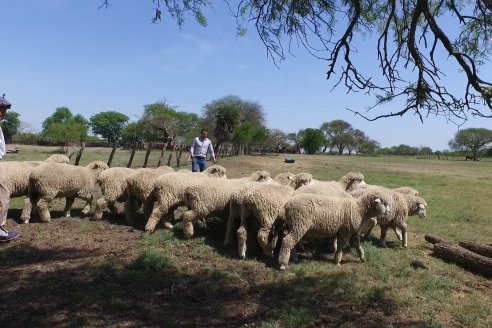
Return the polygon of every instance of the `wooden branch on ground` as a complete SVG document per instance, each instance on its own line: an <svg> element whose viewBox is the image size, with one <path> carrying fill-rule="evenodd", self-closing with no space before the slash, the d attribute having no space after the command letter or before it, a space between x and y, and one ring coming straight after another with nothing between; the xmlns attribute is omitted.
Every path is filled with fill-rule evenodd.
<svg viewBox="0 0 492 328"><path fill-rule="evenodd" d="M426 241L430 243L435 244L443 242L447 242L445 240L441 238L434 235L432 235L426 234L424 238L425 238Z"/></svg>
<svg viewBox="0 0 492 328"><path fill-rule="evenodd" d="M465 241L463 242L459 242L460 246L480 255L490 258L492 258L492 247L488 245L469 241Z"/></svg>
<svg viewBox="0 0 492 328"><path fill-rule="evenodd" d="M488 277L492 277L492 259L475 253L460 246L452 243L445 242L441 242L434 245L434 254L438 257L445 260L461 265L464 267L480 273Z"/></svg>

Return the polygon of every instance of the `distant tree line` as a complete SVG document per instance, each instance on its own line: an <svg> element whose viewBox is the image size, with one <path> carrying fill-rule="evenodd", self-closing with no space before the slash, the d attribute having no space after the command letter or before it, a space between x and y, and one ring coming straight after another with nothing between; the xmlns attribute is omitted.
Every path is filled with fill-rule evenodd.
<svg viewBox="0 0 492 328"><path fill-rule="evenodd" d="M138 120L130 121L129 117L116 111L104 111L94 115L87 119L80 114L75 115L66 107L57 107L54 113L43 121L41 132L35 133L30 124L20 121L20 115L14 111L7 112L5 119L1 124L7 142L31 144L67 146L84 142L88 146L120 146L132 148L153 144L165 149L188 146L202 128L208 129L216 150L235 155L245 154L251 151L303 153L309 154L324 153L343 155L356 155L447 156L452 155L467 156L474 160L484 156L492 156L492 130L473 128L459 130L449 142L450 151L434 151L428 146L413 147L405 144L382 149L381 144L344 120L335 120L322 123L319 128L308 128L289 133L266 127L264 109L259 103L242 99L238 96L228 95L205 104L201 115L182 111L163 100L143 106L143 112Z"/></svg>

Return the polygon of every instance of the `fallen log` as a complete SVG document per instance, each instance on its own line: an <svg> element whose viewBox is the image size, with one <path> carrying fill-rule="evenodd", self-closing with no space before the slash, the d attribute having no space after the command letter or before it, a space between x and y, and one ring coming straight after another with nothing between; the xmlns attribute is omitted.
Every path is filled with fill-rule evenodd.
<svg viewBox="0 0 492 328"><path fill-rule="evenodd" d="M446 242L442 242L434 244L434 255L444 260L452 262L460 265L466 268L471 270L482 274L489 277L492 277L492 259L475 253L462 247L458 245Z"/></svg>
<svg viewBox="0 0 492 328"><path fill-rule="evenodd" d="M463 242L459 242L460 246L476 253L487 257L492 258L492 247L488 245L469 241L465 241Z"/></svg>
<svg viewBox="0 0 492 328"><path fill-rule="evenodd" d="M434 235L432 235L426 234L425 237L424 237L427 242L434 244L445 242L447 242L447 241L441 238Z"/></svg>

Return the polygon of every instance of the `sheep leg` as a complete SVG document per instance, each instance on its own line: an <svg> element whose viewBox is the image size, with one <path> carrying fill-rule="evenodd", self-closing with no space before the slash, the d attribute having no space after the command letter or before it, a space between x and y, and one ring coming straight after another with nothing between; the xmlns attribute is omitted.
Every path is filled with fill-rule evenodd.
<svg viewBox="0 0 492 328"><path fill-rule="evenodd" d="M238 248L238 252L241 259L245 259L246 258L247 244L247 230L245 225L241 225L239 229L237 230Z"/></svg>
<svg viewBox="0 0 492 328"><path fill-rule="evenodd" d="M298 244L304 234L306 233L307 229L303 229L299 231L291 231L284 237L279 254L278 261L281 270L285 270L288 264L291 254L292 249Z"/></svg>
<svg viewBox="0 0 492 328"><path fill-rule="evenodd" d="M28 223L30 219L32 210L33 208L32 204L29 198L27 197L25 198L24 199L24 203L23 210L21 215L21 219L23 222L24 223Z"/></svg>
<svg viewBox="0 0 492 328"><path fill-rule="evenodd" d="M350 239L348 235L344 233L345 234L338 234L337 237L337 250L334 257L335 263L338 267L339 266L343 255L343 250L349 240Z"/></svg>
<svg viewBox="0 0 492 328"><path fill-rule="evenodd" d="M236 223L237 219L237 212L234 208L235 205L231 204L233 203L231 201L229 215L227 223L226 233L225 238L223 244L225 246L231 245L233 242L233 235L234 227ZM241 207L241 222L243 219L243 210L245 213L245 208L244 210L242 205ZM239 235L239 229L238 231L238 237ZM241 224L242 226L242 221Z"/></svg>
<svg viewBox="0 0 492 328"><path fill-rule="evenodd" d="M143 205L143 209L144 215L146 218L149 218L153 210L155 198L149 196L145 201Z"/></svg>
<svg viewBox="0 0 492 328"><path fill-rule="evenodd" d="M137 198L132 195L128 195L128 197L124 204L124 208L126 219L129 224L134 225L135 223L136 212L140 206L139 200Z"/></svg>
<svg viewBox="0 0 492 328"><path fill-rule="evenodd" d="M183 215L183 231L185 238L191 238L194 234L194 228L193 223L197 221L199 218L197 214L197 213L192 210L187 210Z"/></svg>
<svg viewBox="0 0 492 328"><path fill-rule="evenodd" d="M91 207L92 203L92 195L89 196L89 197L84 200L86 200L86 204L83 210L82 209L82 214L84 215L88 215L90 212Z"/></svg>
<svg viewBox="0 0 492 328"><path fill-rule="evenodd" d="M386 239L388 229L388 225L382 225L380 226L381 230L380 243L380 247L386 248L387 247L385 239Z"/></svg>
<svg viewBox="0 0 492 328"><path fill-rule="evenodd" d="M275 238L272 242L272 243L268 243L268 238L270 233L270 229L266 227L261 227L258 232L257 237L258 242L260 246L264 252L267 256L272 257L274 256L274 249L271 244L277 242L277 238Z"/></svg>
<svg viewBox="0 0 492 328"><path fill-rule="evenodd" d="M53 199L51 198L42 197L37 201L36 205L36 209L38 213L39 217L41 221L46 223L51 221L50 213L48 207L49 203L51 203Z"/></svg>
<svg viewBox="0 0 492 328"><path fill-rule="evenodd" d="M164 214L168 212L167 211L166 207L161 205L157 204L150 215L145 227L145 231L152 232L153 232Z"/></svg>
<svg viewBox="0 0 492 328"><path fill-rule="evenodd" d="M403 239L401 230L395 227L393 230L394 230L395 234L397 237L397 238L401 243Z"/></svg>
<svg viewBox="0 0 492 328"><path fill-rule="evenodd" d="M354 235L351 239L351 245L356 248L357 253L361 262L365 262L366 261L365 256L365 254L360 242L360 235L358 234L356 235Z"/></svg>
<svg viewBox="0 0 492 328"><path fill-rule="evenodd" d="M65 206L63 212L63 216L68 218L72 217L70 215L70 209L71 209L73 204L75 200L75 197L66 197L65 200Z"/></svg>
<svg viewBox="0 0 492 328"><path fill-rule="evenodd" d="M407 248L407 224L405 223L403 223L399 225L398 228L400 228L402 233L402 238L401 243L402 241L402 246L405 248Z"/></svg>

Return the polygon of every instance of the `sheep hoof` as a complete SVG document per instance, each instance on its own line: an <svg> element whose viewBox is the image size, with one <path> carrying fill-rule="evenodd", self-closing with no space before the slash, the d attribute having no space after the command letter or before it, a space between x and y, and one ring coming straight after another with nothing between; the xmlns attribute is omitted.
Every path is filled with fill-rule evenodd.
<svg viewBox="0 0 492 328"><path fill-rule="evenodd" d="M67 218L71 218L71 217L70 213L68 213L64 216Z"/></svg>
<svg viewBox="0 0 492 328"><path fill-rule="evenodd" d="M165 228L168 229L173 229L173 225L167 222L165 222L164 225Z"/></svg>
<svg viewBox="0 0 492 328"><path fill-rule="evenodd" d="M280 271L285 271L286 270L286 266L284 265L280 265L280 269L279 267Z"/></svg>

